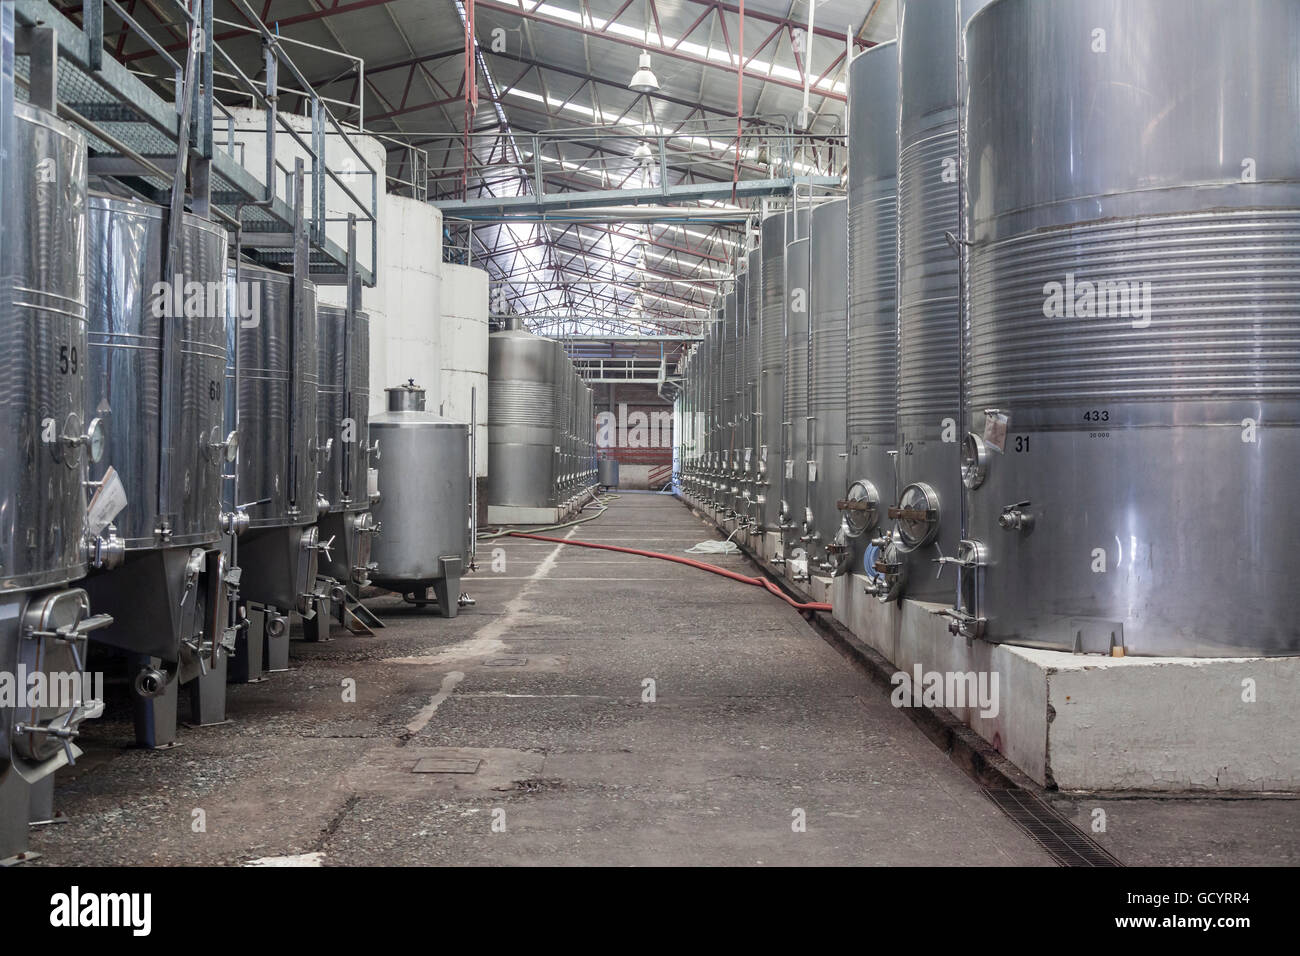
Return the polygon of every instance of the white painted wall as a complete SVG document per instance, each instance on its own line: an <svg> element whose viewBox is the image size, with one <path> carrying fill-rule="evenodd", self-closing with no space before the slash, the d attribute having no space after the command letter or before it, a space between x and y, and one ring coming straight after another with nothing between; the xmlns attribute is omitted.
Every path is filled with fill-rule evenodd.
<svg viewBox="0 0 1300 956"><path fill-rule="evenodd" d="M484 270L445 262L442 266L441 343L442 347L440 403L444 417L469 422L471 411L471 388L476 390L477 449L476 476L487 476L488 366L488 277Z"/></svg>

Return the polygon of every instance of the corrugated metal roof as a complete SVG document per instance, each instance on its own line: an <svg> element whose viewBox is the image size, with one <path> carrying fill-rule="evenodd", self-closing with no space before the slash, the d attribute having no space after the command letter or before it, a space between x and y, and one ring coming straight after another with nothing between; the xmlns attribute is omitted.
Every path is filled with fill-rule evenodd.
<svg viewBox="0 0 1300 956"><path fill-rule="evenodd" d="M734 166L737 84L734 55L741 35L738 3L728 0L476 0L475 29L482 57L469 194L520 195L535 189L530 177L540 166L548 190L609 188L642 181L646 167L631 159L641 133L680 133L667 144L670 183L684 179L731 181ZM365 128L426 149L435 175L430 194L459 195L463 168L465 0L251 0L267 24L284 36L326 48L321 51L294 45L290 54L323 94L353 104L363 97ZM507 290L513 309L527 313L592 313L591 327L611 331L633 328L626 318L634 312L647 322L704 315L712 286L691 280L716 275L743 239L735 226L512 226L476 225L474 255ZM814 134L834 134L841 130L848 35L861 47L895 35L896 0L826 0L816 6L816 35L807 36L808 0L748 0L745 5L743 107L747 128L790 126L803 103L801 64L810 63ZM216 32L251 74L259 69L259 41L221 25ZM642 49L649 51L661 89L648 97L626 88ZM751 141L739 174L744 178L766 177L757 146ZM330 49L365 58L364 89L342 61ZM217 0L217 18L236 21L236 8ZM816 165L843 159L827 152L808 159ZM403 154L390 152L390 176L396 173ZM357 112L338 107L335 115L355 122ZM681 330L681 321L664 321L663 331ZM650 264L636 250L648 248Z"/></svg>

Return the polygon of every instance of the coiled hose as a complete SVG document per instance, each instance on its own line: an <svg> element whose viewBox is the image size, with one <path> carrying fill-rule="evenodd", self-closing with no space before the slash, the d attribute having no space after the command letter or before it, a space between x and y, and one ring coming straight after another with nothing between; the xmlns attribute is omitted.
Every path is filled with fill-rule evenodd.
<svg viewBox="0 0 1300 956"><path fill-rule="evenodd" d="M764 588L797 610L804 611L832 611L830 603L816 602L799 603L787 595L780 588L764 577L752 577L702 562L675 555L611 545L541 535L516 531L508 531L510 536L627 554L664 560L707 571L743 583Z"/></svg>

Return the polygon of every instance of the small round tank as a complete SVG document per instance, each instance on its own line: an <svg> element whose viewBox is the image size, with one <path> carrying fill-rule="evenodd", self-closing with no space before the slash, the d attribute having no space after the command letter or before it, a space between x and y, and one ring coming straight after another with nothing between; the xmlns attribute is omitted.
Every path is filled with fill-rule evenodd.
<svg viewBox="0 0 1300 956"><path fill-rule="evenodd" d="M380 496L373 512L380 529L373 542L371 580L378 586L404 594L420 596L432 586L436 593L442 615L455 616L461 572L469 557L470 466L468 452L468 425L426 411L424 390L412 384L386 389L388 411L370 419L371 444L377 447Z"/></svg>

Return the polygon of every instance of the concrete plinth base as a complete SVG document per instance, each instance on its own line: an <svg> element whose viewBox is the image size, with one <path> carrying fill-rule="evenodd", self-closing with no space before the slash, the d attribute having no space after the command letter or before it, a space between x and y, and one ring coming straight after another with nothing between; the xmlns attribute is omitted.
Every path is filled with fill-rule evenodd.
<svg viewBox="0 0 1300 956"><path fill-rule="evenodd" d="M548 525L555 524L562 520L563 510L558 507L540 508L494 505L487 505L487 524L492 525Z"/></svg>
<svg viewBox="0 0 1300 956"><path fill-rule="evenodd" d="M863 591L863 575L833 579L834 618L913 681L916 674L981 674L997 707L962 706L953 698L943 705L1040 785L1068 790L1221 791L1300 791L1300 720L1292 704L1300 694L1300 658L1197 659L1080 655L967 640L948 632L948 620L933 613L943 606L903 600L900 605L883 605Z"/></svg>

